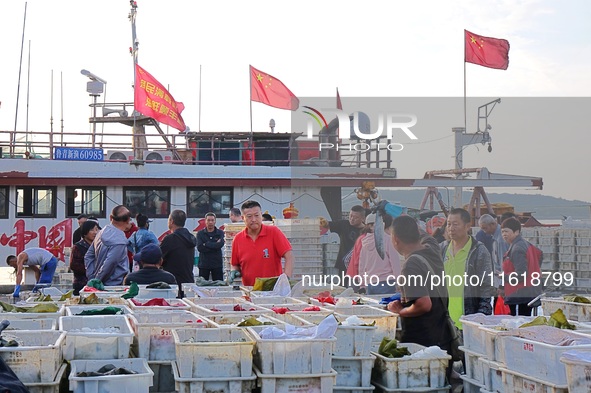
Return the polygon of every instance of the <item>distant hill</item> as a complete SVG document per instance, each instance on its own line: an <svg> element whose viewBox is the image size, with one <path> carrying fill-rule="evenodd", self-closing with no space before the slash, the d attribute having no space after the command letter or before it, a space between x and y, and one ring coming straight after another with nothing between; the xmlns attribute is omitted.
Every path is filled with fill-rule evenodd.
<svg viewBox="0 0 591 393"><path fill-rule="evenodd" d="M546 220L557 219L561 219L565 216L569 216L575 219L587 219L591 218L591 203L577 200L570 200L542 195L513 194L507 193L487 193L491 203L507 203L513 205L516 212L531 212L538 219ZM412 190L380 190L380 196L384 199L395 202L399 202L405 206L415 208L419 207L426 190ZM345 198L343 205L345 209L359 202L354 194ZM470 200L471 192L463 191L463 201L466 205ZM448 204L448 195L444 188L442 191L444 203ZM453 204L453 190L450 189L449 198L450 204ZM439 204L435 203L435 210L439 210Z"/></svg>

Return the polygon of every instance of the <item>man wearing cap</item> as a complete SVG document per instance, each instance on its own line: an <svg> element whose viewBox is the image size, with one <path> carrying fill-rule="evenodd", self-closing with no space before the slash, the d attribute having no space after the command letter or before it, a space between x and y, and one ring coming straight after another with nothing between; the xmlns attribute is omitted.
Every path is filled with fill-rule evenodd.
<svg viewBox="0 0 591 393"><path fill-rule="evenodd" d="M156 244L150 243L143 247L140 252L134 255L134 261L137 261L141 267L140 270L131 273L127 275L124 281L124 285L128 285L132 282L142 285L151 284L157 282L164 282L175 286L177 283L174 275L161 269L162 259L162 253L160 247Z"/></svg>
<svg viewBox="0 0 591 393"><path fill-rule="evenodd" d="M137 227L140 228L129 237L127 247L129 252L136 254L142 250L147 244L153 244L160 245L156 236L153 232L149 230L149 223L154 220L150 219L145 215L139 212L136 216ZM138 271L140 267L137 260L134 259L132 271Z"/></svg>
<svg viewBox="0 0 591 393"><path fill-rule="evenodd" d="M74 232L73 234L72 245L76 244L77 243L81 240L82 240L82 232L81 234L82 229L82 225L86 220L87 222L88 216L85 214L81 214L79 215L78 215L77 219L79 226Z"/></svg>

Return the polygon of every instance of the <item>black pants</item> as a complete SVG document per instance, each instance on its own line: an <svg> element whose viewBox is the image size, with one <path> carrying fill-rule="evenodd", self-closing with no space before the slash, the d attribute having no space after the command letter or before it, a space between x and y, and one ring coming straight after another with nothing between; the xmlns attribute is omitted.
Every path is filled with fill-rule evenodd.
<svg viewBox="0 0 591 393"><path fill-rule="evenodd" d="M212 269L199 268L199 276L207 280L210 280L210 274L211 276L211 280L215 281L218 280L223 280L223 269L224 268L221 267Z"/></svg>
<svg viewBox="0 0 591 393"><path fill-rule="evenodd" d="M513 316L519 315L522 316L531 316L533 308L528 306L527 303L523 303L519 304L512 304L508 305L510 309L512 317Z"/></svg>

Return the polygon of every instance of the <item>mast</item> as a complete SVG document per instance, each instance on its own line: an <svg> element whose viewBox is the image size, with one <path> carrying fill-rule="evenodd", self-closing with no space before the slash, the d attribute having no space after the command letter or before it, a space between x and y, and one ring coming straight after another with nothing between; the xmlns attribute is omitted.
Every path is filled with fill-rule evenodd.
<svg viewBox="0 0 591 393"><path fill-rule="evenodd" d="M133 113L132 140L132 145L135 160L139 162L143 162L143 158L144 150L147 150L147 142L145 134L145 127L144 123L137 123L137 117L139 114L135 109L135 89L137 81L136 65L138 64L138 58L139 42L137 38L136 29L137 2L133 0L130 0L131 9L129 15L129 19L131 23L132 45L130 48L130 54L132 55L134 82L134 109Z"/></svg>
<svg viewBox="0 0 591 393"><path fill-rule="evenodd" d="M29 149L29 143L28 139L29 131L29 114L30 92L30 72L31 50L31 40L29 40L28 44L28 53L27 76L27 82L26 105L26 114L25 137L25 141L27 152Z"/></svg>
<svg viewBox="0 0 591 393"><path fill-rule="evenodd" d="M51 71L51 88L50 107L50 131L52 135L53 133L53 103L54 95L53 84L54 80L53 73L53 68Z"/></svg>
<svg viewBox="0 0 591 393"><path fill-rule="evenodd" d="M20 91L20 85L22 65L22 58L23 54L24 40L26 21L27 2L25 2L25 6L24 15L22 35L21 44L20 58L19 65L19 72L17 90L15 117L14 129L11 140L10 151L10 157L13 158L15 151L16 135L17 127L18 111Z"/></svg>

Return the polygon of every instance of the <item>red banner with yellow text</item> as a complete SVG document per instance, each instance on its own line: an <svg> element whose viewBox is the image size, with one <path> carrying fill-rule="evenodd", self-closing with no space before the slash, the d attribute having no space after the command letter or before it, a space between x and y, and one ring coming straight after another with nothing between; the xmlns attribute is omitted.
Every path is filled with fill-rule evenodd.
<svg viewBox="0 0 591 393"><path fill-rule="evenodd" d="M185 106L180 102L176 102L167 90L152 75L136 64L136 80L134 92L134 109L143 115L153 118L159 122L168 125L181 131L185 131L186 127L181 114Z"/></svg>

